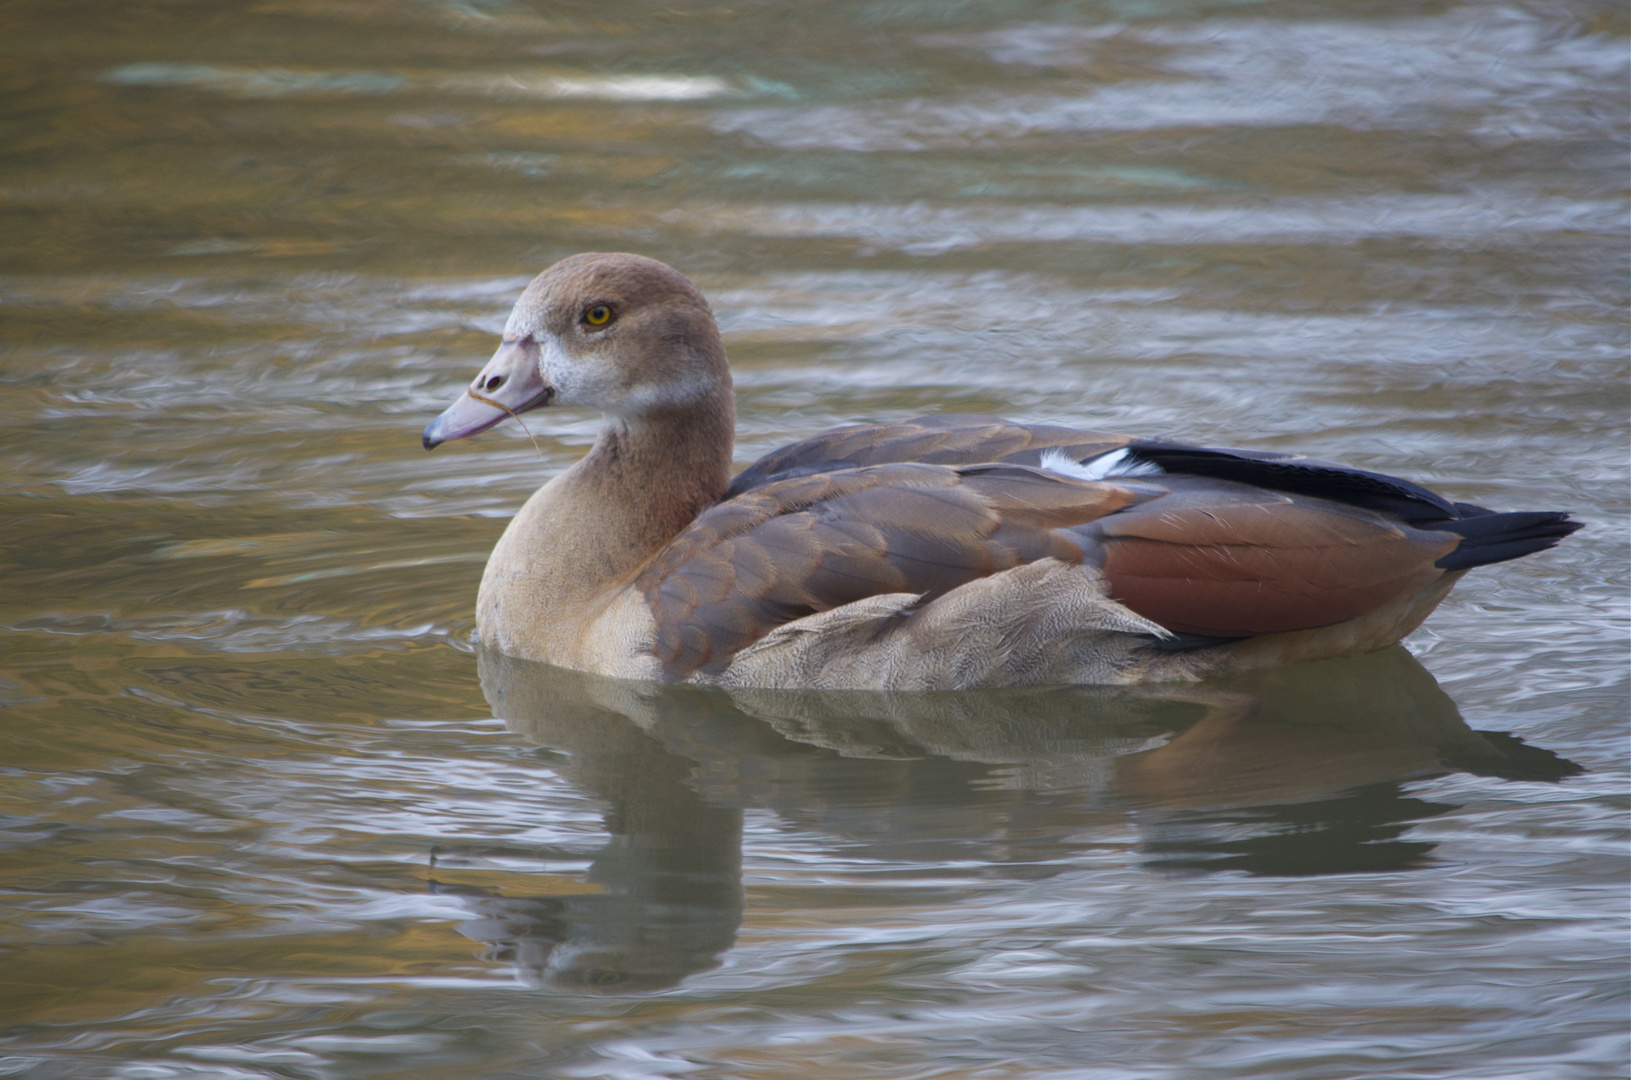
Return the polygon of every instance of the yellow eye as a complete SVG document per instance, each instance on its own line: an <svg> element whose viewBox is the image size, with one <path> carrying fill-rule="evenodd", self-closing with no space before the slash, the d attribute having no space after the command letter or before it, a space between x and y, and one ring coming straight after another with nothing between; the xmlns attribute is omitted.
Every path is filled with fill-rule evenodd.
<svg viewBox="0 0 1631 1080"><path fill-rule="evenodd" d="M583 321L592 326L603 326L610 322L612 317L612 312L608 305L597 305L588 309L583 316Z"/></svg>

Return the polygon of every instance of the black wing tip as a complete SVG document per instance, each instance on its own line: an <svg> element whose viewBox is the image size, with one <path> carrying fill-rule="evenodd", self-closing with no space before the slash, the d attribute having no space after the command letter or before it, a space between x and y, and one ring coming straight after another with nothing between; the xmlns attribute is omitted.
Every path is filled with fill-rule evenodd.
<svg viewBox="0 0 1631 1080"><path fill-rule="evenodd" d="M1126 449L1137 459L1154 463L1170 473L1207 477L1324 499L1388 514L1413 525L1459 516L1456 505L1440 495L1412 481L1320 459L1274 452L1205 447L1141 438L1128 443Z"/></svg>
<svg viewBox="0 0 1631 1080"><path fill-rule="evenodd" d="M1586 523L1571 519L1566 511L1530 511L1526 512L1486 512L1431 526L1435 530L1455 533L1464 538L1458 547L1437 561L1436 566L1448 572L1507 561L1552 548L1562 540L1582 528Z"/></svg>

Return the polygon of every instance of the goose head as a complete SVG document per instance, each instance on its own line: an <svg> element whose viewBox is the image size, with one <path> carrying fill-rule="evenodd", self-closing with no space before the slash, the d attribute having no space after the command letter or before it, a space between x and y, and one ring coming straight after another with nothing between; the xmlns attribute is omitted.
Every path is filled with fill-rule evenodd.
<svg viewBox="0 0 1631 1080"><path fill-rule="evenodd" d="M485 431L510 416L547 406L593 408L622 423L637 423L706 408L731 398L731 381L717 325L705 299L686 277L661 262L633 254L585 253L562 260L531 281L510 313L498 350L451 406L425 428L421 439L426 449Z"/></svg>

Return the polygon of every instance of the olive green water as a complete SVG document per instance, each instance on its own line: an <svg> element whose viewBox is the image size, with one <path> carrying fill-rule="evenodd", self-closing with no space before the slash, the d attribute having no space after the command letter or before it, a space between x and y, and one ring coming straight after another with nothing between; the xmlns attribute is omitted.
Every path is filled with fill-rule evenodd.
<svg viewBox="0 0 1631 1080"><path fill-rule="evenodd" d="M13 0L0 18L0 1076L60 1079L448 1077L787 1078L1618 1077L1628 1068L1627 593L1627 19L1620 4L1203 3L1198 0L710 6L357 0L110 4ZM673 262L712 296L738 378L742 461L838 422L967 410L1338 458L1503 509L1572 509L1589 527L1553 552L1472 573L1405 649L1190 688L1119 694L1086 689L924 696L737 694L610 685L478 654L470 639L475 582L507 515L592 439L591 415L536 413L537 449L513 424L426 456L417 434L489 355L511 301L532 273L577 250L634 250Z"/></svg>

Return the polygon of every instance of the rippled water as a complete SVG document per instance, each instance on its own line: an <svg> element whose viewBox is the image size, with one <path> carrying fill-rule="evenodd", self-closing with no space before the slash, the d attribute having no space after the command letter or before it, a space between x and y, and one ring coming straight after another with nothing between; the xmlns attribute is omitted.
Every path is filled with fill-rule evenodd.
<svg viewBox="0 0 1631 1080"><path fill-rule="evenodd" d="M1627 1068L1627 30L1621 5L1199 2L695 6L350 0L123 5L24 1L0 11L0 522L0 1074L43 1078L658 1077L1612 1077ZM576 250L635 250L674 262L714 298L739 382L742 461L834 422L970 410L1338 458L1503 508L1570 508L1590 526L1555 551L1473 574L1403 650L1187 688L886 696L635 689L474 653L471 608L480 568L508 513L591 441L593 416L548 412L531 425L423 454L417 432L486 358L513 297L533 272Z"/></svg>

